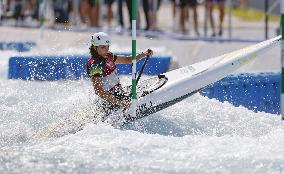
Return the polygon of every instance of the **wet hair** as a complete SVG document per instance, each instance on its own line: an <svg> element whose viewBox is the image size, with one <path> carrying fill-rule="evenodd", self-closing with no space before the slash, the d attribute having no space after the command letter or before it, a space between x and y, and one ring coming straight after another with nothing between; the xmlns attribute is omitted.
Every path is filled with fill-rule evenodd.
<svg viewBox="0 0 284 174"><path fill-rule="evenodd" d="M93 45L91 45L89 49L90 51L91 56L94 57L99 57L99 55L97 51L95 46Z"/></svg>

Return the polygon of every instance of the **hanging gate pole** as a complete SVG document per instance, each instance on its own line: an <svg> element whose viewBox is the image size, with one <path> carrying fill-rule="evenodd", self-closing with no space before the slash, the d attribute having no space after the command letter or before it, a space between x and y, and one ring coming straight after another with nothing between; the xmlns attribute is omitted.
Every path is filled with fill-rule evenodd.
<svg viewBox="0 0 284 174"><path fill-rule="evenodd" d="M132 101L131 99L132 105L132 116L135 117L136 117L136 111L137 101L137 97L136 84L137 86L136 79L136 0L132 0Z"/></svg>
<svg viewBox="0 0 284 174"><path fill-rule="evenodd" d="M284 28L284 3L282 0L281 3L281 31L280 29L282 38L281 41L281 68L282 66L281 71L281 86L280 103L280 113L282 117L283 121L284 119L284 42L283 38Z"/></svg>

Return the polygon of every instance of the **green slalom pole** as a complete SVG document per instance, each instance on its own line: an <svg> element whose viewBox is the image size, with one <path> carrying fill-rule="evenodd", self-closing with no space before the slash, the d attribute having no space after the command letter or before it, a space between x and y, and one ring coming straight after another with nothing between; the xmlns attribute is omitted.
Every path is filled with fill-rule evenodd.
<svg viewBox="0 0 284 174"><path fill-rule="evenodd" d="M283 0L281 0L281 31L280 29L282 38L281 41L281 86L280 103L280 111L281 109L280 114L281 114L283 121L284 119L284 42L283 38L284 28L284 4Z"/></svg>
<svg viewBox="0 0 284 174"><path fill-rule="evenodd" d="M136 84L137 86L136 79L136 0L132 0L132 102L132 116L135 117L136 117L136 111L137 101L137 97Z"/></svg>

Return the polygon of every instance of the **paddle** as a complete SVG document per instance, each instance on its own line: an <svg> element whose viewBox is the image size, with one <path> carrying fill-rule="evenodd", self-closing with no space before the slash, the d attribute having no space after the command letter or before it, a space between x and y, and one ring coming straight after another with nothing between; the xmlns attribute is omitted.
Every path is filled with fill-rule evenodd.
<svg viewBox="0 0 284 174"><path fill-rule="evenodd" d="M149 57L151 56L147 55L146 59L143 64L140 72L137 78L137 83L136 81L137 85L139 81L141 77L141 75L142 75L148 60L149 60Z"/></svg>

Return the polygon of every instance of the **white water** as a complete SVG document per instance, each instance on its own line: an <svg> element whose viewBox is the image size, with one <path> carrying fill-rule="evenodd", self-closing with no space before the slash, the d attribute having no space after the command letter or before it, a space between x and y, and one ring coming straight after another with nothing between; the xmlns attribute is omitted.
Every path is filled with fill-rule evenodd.
<svg viewBox="0 0 284 174"><path fill-rule="evenodd" d="M63 119L83 115L91 116L95 114L92 103L96 97L92 92L91 83L85 80L71 81L42 82L15 80L7 80L8 61L9 57L18 54L17 52L0 52L1 59L0 64L0 173L237 173L283 173L284 169L284 125L279 116L265 113L255 113L242 107L235 107L227 103L221 103L215 100L210 100L197 94L169 108L150 116L131 125L124 129L116 129L109 125L101 123L97 124L87 124L82 131L60 137L50 138L32 138L32 135L51 123L58 122Z"/></svg>

